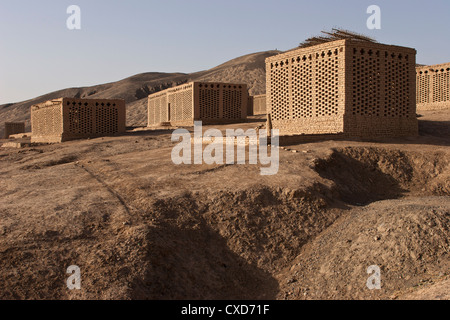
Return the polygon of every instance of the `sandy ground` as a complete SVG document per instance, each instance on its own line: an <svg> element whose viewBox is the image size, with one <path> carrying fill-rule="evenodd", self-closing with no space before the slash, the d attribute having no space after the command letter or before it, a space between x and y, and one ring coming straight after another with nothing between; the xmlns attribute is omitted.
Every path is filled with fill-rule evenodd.
<svg viewBox="0 0 450 320"><path fill-rule="evenodd" d="M373 141L328 141L300 144L280 149L280 166L277 176L260 176L260 165L174 165L171 160L172 147L171 130L141 130L121 136L69 142L56 145L38 145L21 149L0 148L0 299L403 299L448 299L449 284L450 156L450 111L421 112L419 137ZM66 288L66 268L72 265L80 266L83 289L71 291ZM382 290L370 290L366 287L367 267L377 264L381 270ZM229 128L252 128L265 123L263 118L254 117L251 122L217 127L222 130Z"/></svg>

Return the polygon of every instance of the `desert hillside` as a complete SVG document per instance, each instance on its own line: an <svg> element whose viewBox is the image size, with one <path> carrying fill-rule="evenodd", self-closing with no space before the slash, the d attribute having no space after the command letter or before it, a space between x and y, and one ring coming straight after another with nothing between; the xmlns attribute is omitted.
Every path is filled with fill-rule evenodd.
<svg viewBox="0 0 450 320"><path fill-rule="evenodd" d="M199 80L207 81L235 82L248 84L251 95L261 94L265 92L265 59L278 53L277 51L267 51L243 56L232 60L209 70L189 74L177 73L143 73L115 82L89 87L64 89L22 102L0 105L0 136L3 137L4 129L3 122L26 121L28 130L30 129L30 105L61 97L80 98L90 98L125 99L127 106L127 126L141 126L147 124L147 116L146 112L148 95L186 82Z"/></svg>

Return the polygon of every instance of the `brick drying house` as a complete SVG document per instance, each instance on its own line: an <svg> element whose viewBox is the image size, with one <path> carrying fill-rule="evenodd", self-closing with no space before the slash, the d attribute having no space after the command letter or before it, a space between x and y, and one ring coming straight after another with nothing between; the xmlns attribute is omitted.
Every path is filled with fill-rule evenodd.
<svg viewBox="0 0 450 320"><path fill-rule="evenodd" d="M126 119L125 100L88 99L60 98L35 105L31 107L32 142L53 143L57 143L70 140L99 137L123 133L126 131L125 123Z"/></svg>
<svg viewBox="0 0 450 320"><path fill-rule="evenodd" d="M266 105L266 95L264 94L262 95L257 95L253 97L253 115L265 115L267 114Z"/></svg>
<svg viewBox="0 0 450 320"><path fill-rule="evenodd" d="M247 115L248 92L245 84L218 83L198 82L192 82L150 95L148 99L148 126L156 126L160 124L169 123L176 126L193 126L194 121L203 121L204 124L216 124L236 122L246 119Z"/></svg>
<svg viewBox="0 0 450 320"><path fill-rule="evenodd" d="M273 129L280 129L280 136L299 135L318 135L329 137L357 137L370 138L375 137L416 136L418 132L415 97L416 93L415 64L416 50L409 48L380 44L375 42L350 39L342 39L297 49L266 59L267 85L267 105Z"/></svg>
<svg viewBox="0 0 450 320"><path fill-rule="evenodd" d="M253 96L249 95L248 97L247 108L247 116L251 116L253 115L253 111L254 105L253 107L254 101L254 100Z"/></svg>
<svg viewBox="0 0 450 320"><path fill-rule="evenodd" d="M8 139L10 135L25 133L25 122L7 122L5 123L5 127L4 138L7 139Z"/></svg>
<svg viewBox="0 0 450 320"><path fill-rule="evenodd" d="M446 63L444 64L417 67L416 70L417 92L416 98L418 110L432 110L450 108L450 63Z"/></svg>

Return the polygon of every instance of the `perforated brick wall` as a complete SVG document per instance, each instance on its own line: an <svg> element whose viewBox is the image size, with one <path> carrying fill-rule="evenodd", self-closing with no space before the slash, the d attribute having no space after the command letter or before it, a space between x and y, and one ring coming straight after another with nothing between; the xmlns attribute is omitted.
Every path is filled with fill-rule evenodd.
<svg viewBox="0 0 450 320"><path fill-rule="evenodd" d="M166 116L167 121L179 123L191 120L193 117L193 83L182 85L175 88L169 89L167 91L167 97L169 114Z"/></svg>
<svg viewBox="0 0 450 320"><path fill-rule="evenodd" d="M159 123L168 121L168 111L167 96L166 92L160 92L149 96L148 103L148 121L149 125L155 125Z"/></svg>
<svg viewBox="0 0 450 320"><path fill-rule="evenodd" d="M211 84L207 83L201 83L196 86L196 90L198 93L198 108L200 119L205 120L211 120L220 118L220 107L221 103L220 98L220 85Z"/></svg>
<svg viewBox="0 0 450 320"><path fill-rule="evenodd" d="M418 110L435 110L439 109L450 108L450 63L420 67L416 68L416 75L417 89L416 98Z"/></svg>
<svg viewBox="0 0 450 320"><path fill-rule="evenodd" d="M32 142L62 142L63 124L63 112L62 99L55 100L49 101L31 107L31 116L32 138Z"/></svg>
<svg viewBox="0 0 450 320"><path fill-rule="evenodd" d="M271 115L273 129L279 129L281 135L318 135L343 134L352 137L367 137L417 135L418 127L415 115L415 49L347 40L340 40L316 46L294 50L266 59L267 81L267 107Z"/></svg>
<svg viewBox="0 0 450 320"><path fill-rule="evenodd" d="M266 59L267 82L266 97L267 112L271 114L272 125L274 129L279 129L281 135L309 134L321 134L338 133L343 131L344 96L340 93L345 82L345 67L344 63L345 57L344 42L340 41L309 48L294 50Z"/></svg>
<svg viewBox="0 0 450 320"><path fill-rule="evenodd" d="M246 117L242 117L242 106L245 105L242 101L248 102L248 94L244 95L243 86L237 85L222 85L223 95L223 101L222 99L223 107L223 113L221 118L233 120L234 119L241 119Z"/></svg>
<svg viewBox="0 0 450 320"><path fill-rule="evenodd" d="M96 99L82 99L62 98L45 102L31 107L32 137L32 142L60 142L77 139L112 135L125 132L125 101L117 99L116 100Z"/></svg>
<svg viewBox="0 0 450 320"><path fill-rule="evenodd" d="M4 139L8 139L10 135L18 134L21 133L25 133L25 123L23 122L6 122L5 125Z"/></svg>
<svg viewBox="0 0 450 320"><path fill-rule="evenodd" d="M184 126L191 126L197 120L201 120L206 123L210 124L232 122L239 120L245 119L247 115L247 103L248 99L247 86L242 84L193 82L169 89L163 91L149 96L148 105L148 126L155 126L163 122L169 122L173 125Z"/></svg>
<svg viewBox="0 0 450 320"><path fill-rule="evenodd" d="M253 116L254 114L254 97L249 95L248 97L247 108L247 116Z"/></svg>
<svg viewBox="0 0 450 320"><path fill-rule="evenodd" d="M266 95L258 95L253 97L253 111L254 115L263 115L267 114L266 101Z"/></svg>

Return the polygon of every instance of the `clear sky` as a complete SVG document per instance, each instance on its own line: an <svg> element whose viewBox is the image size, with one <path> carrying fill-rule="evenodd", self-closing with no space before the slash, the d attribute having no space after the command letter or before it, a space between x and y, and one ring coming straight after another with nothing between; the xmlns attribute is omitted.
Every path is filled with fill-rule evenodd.
<svg viewBox="0 0 450 320"><path fill-rule="evenodd" d="M383 43L412 47L418 50L417 63L432 64L450 62L450 0L308 0L100 0L0 0L0 104L24 100L63 88L87 86L116 81L138 73L149 72L192 72L205 70L242 55L274 49L285 50L295 47L309 36L317 35L323 30L339 27L366 34ZM81 30L70 30L65 26L69 15L65 12L70 5L78 5L81 9ZM381 9L381 30L369 30L365 24L369 16L366 12L369 5L378 5Z"/></svg>

